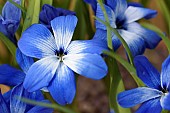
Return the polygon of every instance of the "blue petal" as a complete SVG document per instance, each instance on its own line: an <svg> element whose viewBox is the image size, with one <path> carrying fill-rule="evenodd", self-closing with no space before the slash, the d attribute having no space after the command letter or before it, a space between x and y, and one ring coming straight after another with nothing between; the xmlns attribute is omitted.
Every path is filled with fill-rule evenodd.
<svg viewBox="0 0 170 113"><path fill-rule="evenodd" d="M55 40L53 36L49 30L43 25L39 24L34 24L25 31L23 33L21 38L18 43L18 46L22 53L23 53L27 56L38 58L40 59L41 58L52 55L55 55L55 52L57 48L55 42Z"/></svg>
<svg viewBox="0 0 170 113"><path fill-rule="evenodd" d="M167 90L167 89L170 90L170 73L169 75L170 71L170 56L168 56L164 62L162 64L161 79L161 84L164 89Z"/></svg>
<svg viewBox="0 0 170 113"><path fill-rule="evenodd" d="M70 54L85 53L92 53L101 54L103 50L107 50L107 45L101 41L95 40L87 40L83 41L72 41L68 47L67 49L67 53Z"/></svg>
<svg viewBox="0 0 170 113"><path fill-rule="evenodd" d="M75 15L75 12L74 12L60 8L56 8L50 5L46 4L44 6L43 4L42 11L40 13L39 17L40 23L44 24L45 25L49 28L51 29L51 23L50 25L51 20L52 20L56 17L70 15Z"/></svg>
<svg viewBox="0 0 170 113"><path fill-rule="evenodd" d="M159 89L161 89L160 75L158 71L153 67L146 57L142 56L136 56L134 59L134 63L136 68L138 77L149 87Z"/></svg>
<svg viewBox="0 0 170 113"><path fill-rule="evenodd" d="M162 109L162 108L160 104L160 99L158 98L154 99L152 99L143 103L140 107L135 113L161 113Z"/></svg>
<svg viewBox="0 0 170 113"><path fill-rule="evenodd" d="M24 81L25 75L24 73L19 70L16 69L6 64L2 65L0 67L0 84L4 84L10 86L14 86L19 84Z"/></svg>
<svg viewBox="0 0 170 113"><path fill-rule="evenodd" d="M105 30L97 29L95 34L93 38L95 40L101 40L103 44L101 45L107 46L107 31ZM120 41L112 31L112 36L111 34L112 38L112 41L113 47L115 51L120 47L121 43Z"/></svg>
<svg viewBox="0 0 170 113"><path fill-rule="evenodd" d="M51 24L55 38L55 39L57 46L57 50L63 49L64 51L67 48L72 38L77 22L78 21L76 16L70 15L66 16L61 16L56 18L51 21Z"/></svg>
<svg viewBox="0 0 170 113"><path fill-rule="evenodd" d="M146 47L150 49L152 49L156 47L161 40L161 37L154 32L154 31L144 28L137 23L136 22L132 22L134 23L126 24L127 25L123 27L126 27L127 31L129 31L133 33L137 33L136 34L141 36L145 41Z"/></svg>
<svg viewBox="0 0 170 113"><path fill-rule="evenodd" d="M106 4L111 7L115 14L116 18L116 19L121 20L122 20L124 16L123 16L125 11L127 8L127 1L125 0L106 0Z"/></svg>
<svg viewBox="0 0 170 113"><path fill-rule="evenodd" d="M39 107L38 105L34 107L27 112L28 113L41 113L39 112L44 113L53 113L54 110L53 109L40 106ZM44 103L50 103L50 102L46 100L44 100L40 102Z"/></svg>
<svg viewBox="0 0 170 113"><path fill-rule="evenodd" d="M129 1L128 6L141 7L143 7L143 5L139 3L135 2L130 2Z"/></svg>
<svg viewBox="0 0 170 113"><path fill-rule="evenodd" d="M162 96L160 101L161 103L162 108L166 110L170 110L170 93L168 92L169 93L165 93L164 96Z"/></svg>
<svg viewBox="0 0 170 113"><path fill-rule="evenodd" d="M82 54L69 54L63 57L64 61L63 59L64 64L65 64L71 69L77 73L84 76L88 78L97 79L95 80L101 79L106 75L108 70L107 67L106 63L104 61L101 56L100 56L96 54L84 53L80 53Z"/></svg>
<svg viewBox="0 0 170 113"><path fill-rule="evenodd" d="M10 105L10 99L11 91L13 90L9 90L9 91L3 94L3 97L7 104L8 105Z"/></svg>
<svg viewBox="0 0 170 113"><path fill-rule="evenodd" d="M25 94L24 90L25 91L22 84L19 85L13 88L11 93L10 100L10 109L11 113L24 113L26 109L26 103L20 100L21 97L25 97L25 96L24 92Z"/></svg>
<svg viewBox="0 0 170 113"><path fill-rule="evenodd" d="M115 18L116 20L115 15L111 8L106 5L103 4L106 10L110 24L113 28L116 28L116 23L114 22L116 22ZM104 21L106 21L104 15L104 14L98 2L97 6L96 17ZM106 30L106 26L97 20L96 21L96 28L99 29L97 28L101 29Z"/></svg>
<svg viewBox="0 0 170 113"><path fill-rule="evenodd" d="M5 101L0 91L0 109L1 113L10 113L8 106Z"/></svg>
<svg viewBox="0 0 170 113"><path fill-rule="evenodd" d="M158 90L145 87L139 87L141 88L137 88L130 90L119 93L117 99L118 97L118 102L121 106L126 108L135 106L135 105L148 101L148 100L157 98L161 97L162 93L162 92Z"/></svg>
<svg viewBox="0 0 170 113"><path fill-rule="evenodd" d="M52 57L47 57L40 60L34 63L29 69L27 73L26 77L24 81L24 88L28 90L30 92L32 92L42 88L48 86L49 83L52 79L60 62L57 58L56 56L50 56Z"/></svg>
<svg viewBox="0 0 170 113"><path fill-rule="evenodd" d="M21 10L14 5L8 1L7 1L2 10L2 15L5 21L6 19L20 21L21 15ZM22 3L20 1L20 0L12 0L18 4Z"/></svg>
<svg viewBox="0 0 170 113"><path fill-rule="evenodd" d="M97 6L97 0L83 0L88 3L92 6L93 11L96 12Z"/></svg>
<svg viewBox="0 0 170 113"><path fill-rule="evenodd" d="M17 49L16 54L16 59L18 63L24 72L27 73L27 72L30 67L34 62L33 58L27 56L23 54L20 50L21 49Z"/></svg>
<svg viewBox="0 0 170 113"><path fill-rule="evenodd" d="M48 88L54 100L56 100L59 104L63 105L67 104L71 104L74 98L76 91L75 79L73 71L69 68L63 63L60 63L60 64L57 70L54 78L51 82Z"/></svg>
<svg viewBox="0 0 170 113"><path fill-rule="evenodd" d="M128 31L123 30L119 30L119 32L123 39L125 40L129 47L131 51L133 56L140 55L138 54L143 54L145 49L145 43L143 38L138 35L134 33L132 33Z"/></svg>
<svg viewBox="0 0 170 113"><path fill-rule="evenodd" d="M137 7L129 6L125 12L126 23L130 23L138 20L142 18L150 19L151 18L155 17L157 13L157 11L145 8L139 7Z"/></svg>
<svg viewBox="0 0 170 113"><path fill-rule="evenodd" d="M16 45L17 45L17 41L14 35L14 34L16 31L18 27L15 25L19 24L15 21L11 20L3 20L1 17L0 22L0 32L1 32L6 36Z"/></svg>

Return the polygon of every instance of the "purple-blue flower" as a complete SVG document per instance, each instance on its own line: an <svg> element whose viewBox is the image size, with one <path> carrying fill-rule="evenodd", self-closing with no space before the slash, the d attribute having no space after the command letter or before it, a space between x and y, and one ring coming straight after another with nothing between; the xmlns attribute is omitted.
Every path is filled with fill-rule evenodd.
<svg viewBox="0 0 170 113"><path fill-rule="evenodd" d="M46 4L44 5L43 5L41 13L40 11L39 19L41 24L43 24L51 30L52 29L51 26L51 22L50 24L51 20L52 20L57 17L62 16L71 15L75 15L75 12L67 10L60 8L56 8L50 5Z"/></svg>
<svg viewBox="0 0 170 113"><path fill-rule="evenodd" d="M54 99L61 105L70 104L73 100L76 91L75 78L74 72L75 72L86 77L98 80L104 77L107 73L107 67L104 61L100 55L103 49L102 45L93 41L89 40L85 41L71 41L77 22L76 16L70 15L65 16L61 16L56 18L51 21L51 25L53 33L50 32L44 25L40 24L34 24L23 33L21 38L18 43L19 48L24 54L28 56L33 57L40 59L31 66L26 76L24 83L24 87L30 92L35 91L42 88L47 87L47 88Z"/></svg>
<svg viewBox="0 0 170 113"><path fill-rule="evenodd" d="M117 29L120 35L121 35L128 45L131 51L133 56L135 56L143 53L146 47L147 48L152 49L156 47L159 42L160 42L161 38L154 32L153 31L143 27L139 24L136 21L143 18L148 19L155 17L157 13L155 10L147 9L149 8L144 8L140 5L136 3L131 3L129 4L125 1L127 0L105 0L105 4L103 4L106 10L109 20L110 24L112 27ZM96 32L94 38L95 39L101 39L107 41L107 34L106 36L107 31L106 26L100 22L96 20ZM112 38L113 46L114 50L117 50L121 44L120 40L117 37L113 32L112 34ZM96 4L96 17L101 19L105 21L104 15L99 4ZM95 1L97 0L93 0L91 1Z"/></svg>
<svg viewBox="0 0 170 113"><path fill-rule="evenodd" d="M43 107L39 106L35 106L27 104L19 99L22 98L27 98L33 100L45 102L49 103L49 101L45 100L40 90L38 90L34 92L29 92L24 89L23 84L24 79L26 75L26 73L28 69L33 63L34 62L32 58L28 57L21 53L19 49L17 49L16 56L17 61L23 71L20 70L6 64L0 66L0 84L4 84L13 87L12 89L3 95L0 92L0 111L3 113L36 113L40 112L45 113L48 111L50 113L54 112L53 111L53 109Z"/></svg>
<svg viewBox="0 0 170 113"><path fill-rule="evenodd" d="M17 41L15 36L15 32L16 32L19 26L21 15L21 10L14 5L8 1L7 1L2 10L2 15L0 15L0 32L1 32L6 36L16 45L17 45ZM20 0L12 0L15 2L19 4L21 3Z"/></svg>
<svg viewBox="0 0 170 113"><path fill-rule="evenodd" d="M170 88L170 56L164 61L162 65L162 69L161 74L152 66L146 57L142 56L137 56L136 58L135 56L134 62L137 72L138 77L144 82L147 87L141 87L137 88L122 92L119 94L118 95L118 102L122 107L126 107L126 108L135 106L136 105L142 103L142 104L136 112L137 113L159 113L163 110L161 109L170 110L170 92L169 94Z"/></svg>

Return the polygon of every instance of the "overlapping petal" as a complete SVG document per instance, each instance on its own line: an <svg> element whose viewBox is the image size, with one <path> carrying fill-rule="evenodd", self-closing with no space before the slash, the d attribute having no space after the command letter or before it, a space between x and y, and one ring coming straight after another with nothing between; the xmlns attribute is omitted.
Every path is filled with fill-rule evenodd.
<svg viewBox="0 0 170 113"><path fill-rule="evenodd" d="M107 50L107 46L104 42L103 44L103 41L97 40L86 40L84 41L72 41L68 47L66 51L68 54L75 54L84 53L101 54L103 50Z"/></svg>
<svg viewBox="0 0 170 113"><path fill-rule="evenodd" d="M153 67L146 57L142 56L136 56L134 59L134 63L136 68L138 77L145 83L148 87L158 89L160 90L161 89L160 76L159 72Z"/></svg>
<svg viewBox="0 0 170 113"><path fill-rule="evenodd" d="M110 24L113 28L116 28L116 22L115 24L116 20L115 15L111 8L106 5L103 4L105 8L107 14ZM104 21L106 21L104 15L104 14L98 2L97 6L96 17ZM101 29L106 30L106 26L97 20L96 21L96 27L97 29Z"/></svg>
<svg viewBox="0 0 170 113"><path fill-rule="evenodd" d="M106 4L111 7L114 12L116 17L118 20L122 20L124 13L127 7L127 1L125 0L106 0Z"/></svg>
<svg viewBox="0 0 170 113"><path fill-rule="evenodd" d="M132 107L138 104L142 103L151 99L159 98L162 94L162 92L158 90L150 88L144 87L139 87L141 88L137 88L126 91L119 93L117 99L118 97L118 102L121 106L126 108L128 107Z"/></svg>
<svg viewBox="0 0 170 113"><path fill-rule="evenodd" d="M2 10L2 15L6 21L6 19L20 21L21 15L21 10L14 5L8 1L7 1ZM20 0L12 0L18 4L22 3L20 1Z"/></svg>
<svg viewBox="0 0 170 113"><path fill-rule="evenodd" d="M150 49L152 49L156 47L161 40L160 36L153 31L148 29L144 28L137 23L135 22L131 23L125 25L127 26L123 26L129 31L135 33L140 36L145 40L146 47Z"/></svg>
<svg viewBox="0 0 170 113"><path fill-rule="evenodd" d="M80 53L82 54L70 54L63 57L64 61L63 59L64 64L65 64L71 69L75 72L88 78L95 79L97 80L102 78L106 75L108 70L107 71L107 66L103 59L102 58L102 57L96 54L84 53Z"/></svg>
<svg viewBox="0 0 170 113"><path fill-rule="evenodd" d="M150 19L151 18L155 17L157 13L157 11L145 8L139 7L129 6L126 10L124 16L125 14L126 22L124 23L130 23L138 20L142 18Z"/></svg>
<svg viewBox="0 0 170 113"><path fill-rule="evenodd" d="M129 47L133 56L140 55L138 54L143 54L145 49L145 43L143 38L138 35L134 33L128 32L130 31L123 30L119 30L119 32L123 39L125 40Z"/></svg>
<svg viewBox="0 0 170 113"><path fill-rule="evenodd" d="M4 84L10 86L14 86L20 84L22 81L23 83L24 77L25 79L25 74L21 71L14 68L6 64L4 64L0 66L0 84Z"/></svg>
<svg viewBox="0 0 170 113"><path fill-rule="evenodd" d="M27 73L27 72L29 68L34 62L33 58L27 56L23 54L20 50L21 49L17 49L16 54L16 58L17 62L25 73Z"/></svg>
<svg viewBox="0 0 170 113"><path fill-rule="evenodd" d="M152 99L143 103L140 107L135 113L161 113L162 109L161 105L160 104L160 98L155 98L157 99Z"/></svg>
<svg viewBox="0 0 170 113"><path fill-rule="evenodd" d="M22 84L21 84L19 85L18 85L12 89L12 90L10 98L10 112L13 113L24 113L26 109L26 103L20 100L22 98L20 97L25 97L26 96L25 91L25 89L24 89Z"/></svg>
<svg viewBox="0 0 170 113"><path fill-rule="evenodd" d="M107 46L107 31L106 30L98 29L97 29L93 38L93 40L102 40L100 41L104 44L99 44L102 45ZM121 43L120 41L114 33L112 31L111 37L112 35L112 42L114 50L116 50L120 47Z"/></svg>
<svg viewBox="0 0 170 113"><path fill-rule="evenodd" d="M164 96L162 96L160 101L162 108L166 110L170 110L170 93L165 93Z"/></svg>
<svg viewBox="0 0 170 113"><path fill-rule="evenodd" d="M49 83L52 79L60 62L57 58L56 56L49 56L51 57L47 57L40 60L34 63L30 68L27 73L26 77L24 81L24 88L28 90L30 92L35 91L44 87L48 86Z"/></svg>
<svg viewBox="0 0 170 113"><path fill-rule="evenodd" d="M5 101L0 91L0 109L2 113L10 113L8 106Z"/></svg>
<svg viewBox="0 0 170 113"><path fill-rule="evenodd" d="M71 104L75 95L76 91L75 79L73 71L63 63L60 63L59 67L58 67L55 75L48 88L50 92L50 93L55 100L60 104L63 105L67 104Z"/></svg>
<svg viewBox="0 0 170 113"><path fill-rule="evenodd" d="M56 18L51 21L51 24L55 38L56 43L57 47L57 50L63 49L64 50L67 48L72 38L77 22L78 21L76 16L70 15L66 15L68 16L61 16Z"/></svg>
<svg viewBox="0 0 170 113"><path fill-rule="evenodd" d="M170 90L170 57L169 55L167 59L166 57L166 59L163 63L162 65L161 78L161 83L162 87L166 90Z"/></svg>
<svg viewBox="0 0 170 113"><path fill-rule="evenodd" d="M74 15L75 15L75 12L74 12L60 8L56 8L47 4L45 4L44 6L43 4L42 11L40 13L39 17L40 23L44 24L45 25L49 28L51 29L51 22L50 24L51 20L52 20L57 17L59 16Z"/></svg>
<svg viewBox="0 0 170 113"><path fill-rule="evenodd" d="M55 40L53 36L49 30L43 25L39 24L34 24L25 31L23 33L21 38L18 43L19 48L21 51L23 53L28 56L38 58L40 59L41 58L47 57L45 56L55 55L56 47Z"/></svg>

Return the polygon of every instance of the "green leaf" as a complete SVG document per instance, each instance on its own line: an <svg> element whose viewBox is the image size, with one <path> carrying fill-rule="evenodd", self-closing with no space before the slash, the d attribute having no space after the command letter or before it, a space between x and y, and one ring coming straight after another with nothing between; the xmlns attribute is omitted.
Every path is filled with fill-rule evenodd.
<svg viewBox="0 0 170 113"><path fill-rule="evenodd" d="M54 0L41 0L41 7L45 4L47 4L52 5L53 1Z"/></svg>
<svg viewBox="0 0 170 113"><path fill-rule="evenodd" d="M166 46L169 52L170 55L170 39L164 34L163 33L159 28L154 25L147 23L141 23L141 25L145 27L154 31L159 34L159 35L162 39Z"/></svg>
<svg viewBox="0 0 170 113"><path fill-rule="evenodd" d="M168 30L169 33L168 34L170 35L170 24L169 19L170 21L170 9L169 11L168 7L165 2L167 0L158 0L156 1L158 5L160 8L161 12L162 12L164 17L167 24L167 27L169 31Z"/></svg>
<svg viewBox="0 0 170 113"><path fill-rule="evenodd" d="M107 55L115 59L123 65L129 73L130 73L137 84L139 86L145 86L143 82L140 80L136 74L136 69L130 64L128 63L130 62L128 62L122 58L121 57L121 56L113 52L109 51L103 51L103 54Z"/></svg>
<svg viewBox="0 0 170 113"><path fill-rule="evenodd" d="M166 110L162 110L162 112L160 113L170 113L170 111Z"/></svg>
<svg viewBox="0 0 170 113"><path fill-rule="evenodd" d="M16 55L16 47L4 34L0 32L0 39L6 46L9 50L11 54L12 54L15 59Z"/></svg>
<svg viewBox="0 0 170 113"><path fill-rule="evenodd" d="M124 85L122 80L121 80L118 85L117 92L117 94L125 90ZM122 113L131 113L130 108L124 108L119 105L118 106L119 112Z"/></svg>
<svg viewBox="0 0 170 113"><path fill-rule="evenodd" d="M25 98L21 98L21 101L25 102L29 104L37 105L49 108L57 109L59 111L66 113L75 113L75 112L63 106L61 106L57 104L52 104L41 102L37 102L39 101L32 100Z"/></svg>
<svg viewBox="0 0 170 113"><path fill-rule="evenodd" d="M123 38L121 36L116 29L111 27L109 23L105 22L99 18L95 17L94 18L102 23L111 29L112 32L114 32L114 34L118 37L126 51L130 62L131 64L132 66L133 64L133 59L132 54L127 44Z"/></svg>
<svg viewBox="0 0 170 113"><path fill-rule="evenodd" d="M39 21L39 15L40 9L40 5L41 1L40 3L41 0L29 0L29 5L27 10L26 17L24 21L22 32L26 30L29 26L35 23L38 23Z"/></svg>

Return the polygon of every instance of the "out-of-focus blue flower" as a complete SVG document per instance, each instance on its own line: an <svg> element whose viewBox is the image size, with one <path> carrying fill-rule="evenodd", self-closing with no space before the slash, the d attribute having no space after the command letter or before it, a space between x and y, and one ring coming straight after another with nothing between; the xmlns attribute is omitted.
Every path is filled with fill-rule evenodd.
<svg viewBox="0 0 170 113"><path fill-rule="evenodd" d="M0 93L0 111L3 113L37 113L41 111L41 112L46 113L47 111L50 113L52 113L53 109L51 109L43 107L30 105L29 105L19 99L23 97L29 99L39 101L46 102L50 103L48 101L44 100L44 98L40 90L34 91L36 92L31 92L31 93L26 91L23 86L23 82L26 74L25 74L30 66L33 64L33 59L22 54L18 48L17 50L17 56L16 56L18 63L23 70L24 71L21 71L10 66L6 64L0 66L0 84L3 84L14 87L8 92L3 95Z"/></svg>
<svg viewBox="0 0 170 113"><path fill-rule="evenodd" d="M161 74L153 67L147 59L146 57L142 56L138 56L134 58L134 63L136 67L138 77L149 87L141 87L137 88L122 92L119 94L118 95L118 103L123 107L132 107L138 104L142 103L142 104L138 110L137 109L136 113L161 113L161 109L170 110L170 92L169 94L170 88L170 56L163 62L162 66L162 70Z"/></svg>
<svg viewBox="0 0 170 113"><path fill-rule="evenodd" d="M148 9L143 7L137 3L133 3L127 4L126 0L105 0L105 2L104 6L106 10L110 23L110 24L112 27L117 29L120 35L121 35L128 45L131 51L133 56L135 56L139 54L143 54L143 53L146 47L147 48L151 49L155 48L160 41L161 39L156 33L151 30L144 28L139 24L136 21L142 18L149 19L155 17L157 13L155 10ZM107 36L106 34L107 30L105 25L104 25L100 22L96 20L96 32L94 38L95 39L101 39L105 41L106 43ZM113 32L112 34L112 38L113 46L114 50L118 50L117 49L121 44L120 40L117 37ZM104 15L101 8L99 4L96 4L97 9L96 10L96 16L104 21L105 21ZM94 5L93 3L92 6Z"/></svg>
<svg viewBox="0 0 170 113"><path fill-rule="evenodd" d="M50 24L51 20L52 20L57 17L62 16L71 15L75 15L75 12L67 10L60 8L56 8L50 5L46 4L44 6L43 4L42 11L40 13L39 17L40 23L45 25L45 26L51 30L51 22Z"/></svg>
<svg viewBox="0 0 170 113"><path fill-rule="evenodd" d="M100 44L90 40L86 41L71 41L77 22L76 16L70 15L65 16L61 16L56 18L51 21L51 24L54 36L52 34L44 25L38 24L34 24L24 32L21 38L18 43L19 48L24 54L28 56L33 57L40 59L40 60L34 63L30 68L28 72L24 81L24 87L30 92L46 87L49 91L53 98L61 105L70 104L73 100L76 91L75 78L74 72L89 78L96 79L100 79L104 77L107 73L107 67L104 61L100 55L103 49Z"/></svg>
<svg viewBox="0 0 170 113"><path fill-rule="evenodd" d="M17 44L17 41L15 37L15 33L17 30L19 26L21 15L21 10L14 5L8 1L7 1L2 10L2 15L0 15L0 32L1 32L5 35L15 44ZM12 0L15 2L19 4L21 3L20 0Z"/></svg>

